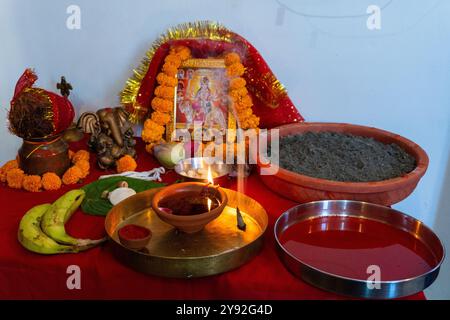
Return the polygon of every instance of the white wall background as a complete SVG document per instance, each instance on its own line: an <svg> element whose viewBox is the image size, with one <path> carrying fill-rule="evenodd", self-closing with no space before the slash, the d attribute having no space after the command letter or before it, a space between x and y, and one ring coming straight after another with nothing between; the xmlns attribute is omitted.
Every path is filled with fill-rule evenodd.
<svg viewBox="0 0 450 320"><path fill-rule="evenodd" d="M75 88L71 96L78 113L118 103L118 93L154 39L168 28L182 22L207 19L219 21L248 39L261 53L278 77L287 87L292 99L307 120L345 122L375 126L398 133L420 144L430 156L430 165L427 173L413 194L395 207L420 219L435 229L450 248L450 158L450 1L442 0L279 0L287 7L283 10L278 0L252 1L229 0L215 1L192 0L186 1L162 0L158 1L80 0L0 0L0 119L5 119L15 82L26 67L34 67L39 76L38 86L52 90L60 76L65 75ZM5 120L0 127L1 145L0 163L13 158L20 143L19 139L9 134ZM381 30L368 30L366 26L367 17L327 18L322 16L353 16L364 15L369 4L387 6L381 13ZM450 298L450 268L448 262L438 281L428 292L429 297ZM67 8L71 3L81 7L81 30L66 29Z"/></svg>

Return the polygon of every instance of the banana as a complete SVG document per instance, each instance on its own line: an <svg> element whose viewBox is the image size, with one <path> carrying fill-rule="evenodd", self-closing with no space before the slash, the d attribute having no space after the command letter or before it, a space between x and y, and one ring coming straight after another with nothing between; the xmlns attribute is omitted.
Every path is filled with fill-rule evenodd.
<svg viewBox="0 0 450 320"><path fill-rule="evenodd" d="M49 237L41 230L40 225L42 217L51 206L50 204L44 204L33 207L21 219L18 232L18 240L25 248L31 251L42 254L50 254L65 253L78 252L79 248L72 246L61 245Z"/></svg>
<svg viewBox="0 0 450 320"><path fill-rule="evenodd" d="M96 240L84 239L77 239L67 234L65 228L65 224L80 205L85 196L84 190L78 189L68 192L53 203L44 214L41 221L41 228L44 233L57 242L66 245L76 246L83 250L94 246L104 241L105 239Z"/></svg>

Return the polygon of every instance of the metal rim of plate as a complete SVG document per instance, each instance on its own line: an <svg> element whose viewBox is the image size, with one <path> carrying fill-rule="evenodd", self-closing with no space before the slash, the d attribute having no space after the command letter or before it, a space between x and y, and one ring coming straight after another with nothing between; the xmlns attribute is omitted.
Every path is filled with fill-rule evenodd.
<svg viewBox="0 0 450 320"><path fill-rule="evenodd" d="M108 214L105 220L105 229L111 244L113 253L117 259L126 265L140 272L163 277L176 278L192 278L203 277L223 273L241 266L246 263L260 252L263 244L263 237L268 225L268 217L264 208L255 200L241 193L229 189L223 188L227 194L228 198L228 204L232 207L238 200L240 209L250 216L259 227L260 230L253 240L237 248L230 248L227 251L217 254L193 257L153 255L149 252L145 253L130 249L122 245L117 238L117 228L127 219L146 210L151 210L152 214L156 215L151 209L151 202L152 196L161 188L157 188L141 192L124 200L114 207ZM157 223L166 224L161 221Z"/></svg>
<svg viewBox="0 0 450 320"><path fill-rule="evenodd" d="M274 232L278 254L282 262L291 273L308 283L324 290L348 296L372 299L393 299L412 295L422 291L433 283L439 274L440 267L445 257L445 249L441 241L434 232L420 221L404 213L391 208L365 202L346 200L326 200L306 203L293 207L282 214L277 220L274 227ZM330 273L319 269L305 263L287 251L280 242L279 235L292 225L305 220L328 216L343 216L369 219L388 224L393 227L409 233L423 242L433 254L438 262L432 269L418 276L406 279L387 281L372 282L350 278ZM380 284L380 289L370 289L368 284Z"/></svg>

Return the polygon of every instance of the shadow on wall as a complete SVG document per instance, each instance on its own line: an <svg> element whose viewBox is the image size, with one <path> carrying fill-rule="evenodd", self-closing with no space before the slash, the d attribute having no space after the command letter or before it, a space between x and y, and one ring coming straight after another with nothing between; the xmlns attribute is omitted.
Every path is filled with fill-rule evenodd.
<svg viewBox="0 0 450 320"><path fill-rule="evenodd" d="M442 187L436 214L435 222L433 228L443 243L446 250L447 256L441 268L437 281L427 290L426 295L428 299L450 299L450 259L449 255L450 243L450 153L447 157L447 162L444 181ZM447 138L450 138L450 128L449 126Z"/></svg>

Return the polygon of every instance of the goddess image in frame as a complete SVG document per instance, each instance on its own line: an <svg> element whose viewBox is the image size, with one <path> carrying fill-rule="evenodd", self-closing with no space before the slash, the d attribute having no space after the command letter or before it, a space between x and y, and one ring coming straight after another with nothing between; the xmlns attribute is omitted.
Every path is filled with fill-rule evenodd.
<svg viewBox="0 0 450 320"><path fill-rule="evenodd" d="M176 89L175 118L175 129L185 128L188 129L193 129L195 123L205 129L215 128L223 132L228 128L229 117L228 82L225 73L225 69L222 67L212 67L205 62L212 62L207 59L194 59L197 63L197 67L189 66L182 66L177 74L178 84Z"/></svg>

